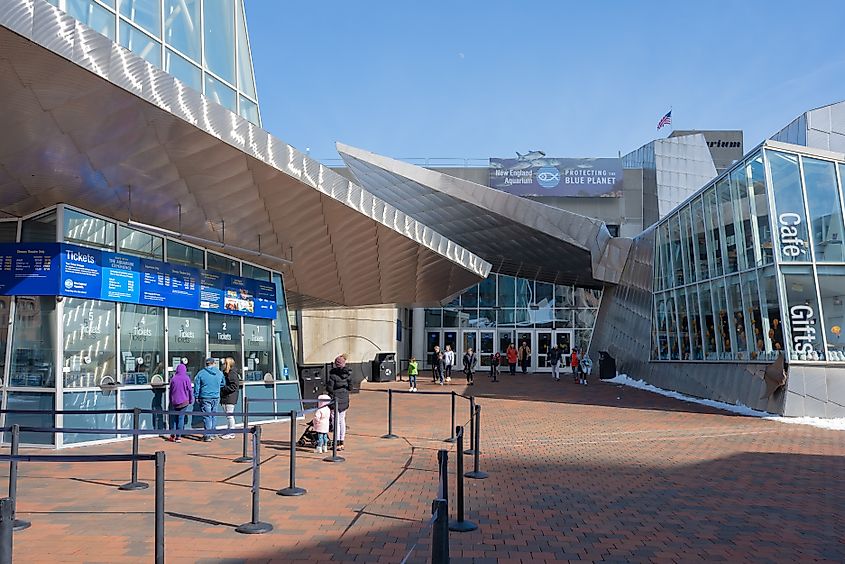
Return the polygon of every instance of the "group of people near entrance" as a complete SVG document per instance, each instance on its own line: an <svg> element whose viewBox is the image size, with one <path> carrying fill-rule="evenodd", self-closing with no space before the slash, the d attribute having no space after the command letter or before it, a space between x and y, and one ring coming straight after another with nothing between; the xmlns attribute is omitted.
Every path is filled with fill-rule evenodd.
<svg viewBox="0 0 845 564"><path fill-rule="evenodd" d="M235 419L233 415L238 401L241 382L233 357L228 357L222 360L222 371L218 366L218 359L206 358L205 367L197 372L192 381L183 362L178 365L170 382L169 390L170 410L178 412L169 416L169 441L178 443L185 432L186 420L190 407L197 405L202 416L204 430L209 431L216 429L214 412L222 405L227 416L227 433L220 435L221 440L234 438ZM335 428L336 448L343 451L346 431L346 412L350 406L349 395L352 387L350 370L346 367L347 357L345 353L335 358L326 380L326 393L318 397L319 402L312 423L317 434L316 453L328 451L328 437L331 415L330 403L336 399L338 416ZM214 440L215 434L205 434L201 440L207 442Z"/></svg>

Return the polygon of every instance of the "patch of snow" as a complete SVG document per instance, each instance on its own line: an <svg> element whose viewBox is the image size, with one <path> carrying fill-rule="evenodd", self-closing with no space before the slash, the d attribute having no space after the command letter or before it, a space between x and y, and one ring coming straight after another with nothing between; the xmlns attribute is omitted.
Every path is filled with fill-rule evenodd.
<svg viewBox="0 0 845 564"><path fill-rule="evenodd" d="M663 389L647 383L641 380L636 380L624 374L619 374L615 378L604 381L609 383L623 385L643 390L687 402L706 406L747 416L756 417L787 424L802 424L830 430L845 430L845 418L790 417L780 416L763 411L753 409L740 403L734 404L707 399L693 397L674 391Z"/></svg>

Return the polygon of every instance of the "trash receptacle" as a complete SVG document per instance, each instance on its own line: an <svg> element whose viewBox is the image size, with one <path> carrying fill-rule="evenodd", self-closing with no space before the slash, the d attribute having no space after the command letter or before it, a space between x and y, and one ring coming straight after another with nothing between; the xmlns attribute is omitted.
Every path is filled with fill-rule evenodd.
<svg viewBox="0 0 845 564"><path fill-rule="evenodd" d="M376 382L385 382L394 381L396 378L396 353L377 353L375 358L372 362L372 370L371 381Z"/></svg>
<svg viewBox="0 0 845 564"><path fill-rule="evenodd" d="M301 395L302 399L317 399L318 395L324 392L325 388L325 384L326 372L325 365L301 365L299 368L299 378L301 390Z"/></svg>
<svg viewBox="0 0 845 564"><path fill-rule="evenodd" d="M610 355L608 351L600 351L599 355L599 373L600 379L612 379L616 377L616 364L615 359Z"/></svg>

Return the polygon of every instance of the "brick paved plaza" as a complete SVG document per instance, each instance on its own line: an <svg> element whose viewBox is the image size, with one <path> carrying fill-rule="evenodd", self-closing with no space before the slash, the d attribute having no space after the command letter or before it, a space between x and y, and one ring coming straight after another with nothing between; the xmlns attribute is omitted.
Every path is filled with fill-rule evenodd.
<svg viewBox="0 0 845 564"><path fill-rule="evenodd" d="M845 528L843 524L845 453L842 433L739 416L609 384L595 383L585 387L539 375L504 377L504 383L492 384L482 375L471 390L483 405L482 468L490 473L488 480L467 480L468 518L481 524L477 532L451 535L453 562L653 561L658 562L717 561L792 562L845 562ZM277 497L274 490L288 485L287 423L264 427L262 479L262 519L274 525L273 532L255 537L237 534L233 527L249 519L249 466L230 462L241 446L238 440L173 444L152 438L142 441L142 452L167 451L166 552L169 562L319 562L323 561L398 562L418 542L410 562L426 562L430 549L430 529L424 529L436 491L436 450L448 446L449 397L396 395L394 430L402 439L380 440L386 429L386 394L363 392L352 397L345 464L329 464L312 452L300 451L298 482L309 494L298 498ZM33 522L31 529L14 534L16 562L151 562L153 550L153 490L126 493L115 488L128 479L128 464L21 464L18 515ZM105 447L73 449L73 453L127 452L129 442ZM141 478L153 482L152 465L142 464ZM421 378L420 390L440 389ZM458 409L464 421L468 410L462 400ZM385 389L387 384L367 384L368 389Z"/></svg>

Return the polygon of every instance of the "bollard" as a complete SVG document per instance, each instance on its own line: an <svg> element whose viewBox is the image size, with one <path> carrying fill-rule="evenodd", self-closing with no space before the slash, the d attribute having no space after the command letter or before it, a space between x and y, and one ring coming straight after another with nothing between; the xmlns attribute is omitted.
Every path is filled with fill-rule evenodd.
<svg viewBox="0 0 845 564"><path fill-rule="evenodd" d="M14 460L10 460L9 479L9 490L8 497L13 500L16 500L17 481L18 473L18 461ZM14 424L11 431L12 435L10 455L17 456L19 453L20 431L20 425ZM25 520L16 519L16 512L13 508L13 531L23 530L30 527L31 523Z"/></svg>
<svg viewBox="0 0 845 564"><path fill-rule="evenodd" d="M276 491L277 495L286 496L300 496L305 494L307 490L303 488L297 487L295 483L296 475L296 418L297 412L293 410L289 413L290 419L290 460L289 464L290 474L288 487Z"/></svg>
<svg viewBox="0 0 845 564"><path fill-rule="evenodd" d="M474 453L474 467L473 471L466 473L465 476L474 479L483 479L488 477L487 473L480 471L480 421L481 405L476 405L475 422L475 433L474 440L475 438Z"/></svg>
<svg viewBox="0 0 845 564"><path fill-rule="evenodd" d="M380 438L387 439L395 439L399 437L392 432L392 411L393 401L392 396L393 390L389 388L388 393L388 433Z"/></svg>
<svg viewBox="0 0 845 564"><path fill-rule="evenodd" d="M233 462L240 463L244 463L252 461L252 457L248 456L248 448L249 434L245 432L243 434L242 455L239 457L233 460ZM246 395L246 388L244 388L243 401L243 414L242 418L244 430L248 429L249 425L249 407L248 409L249 401Z"/></svg>
<svg viewBox="0 0 845 564"><path fill-rule="evenodd" d="M13 527L15 508L15 504L14 499L8 498L4 498L0 500L0 564L12 564L13 560Z"/></svg>
<svg viewBox="0 0 845 564"><path fill-rule="evenodd" d="M470 532L478 529L478 525L464 518L464 483L463 460L463 456L456 456L456 488L457 520L449 520L448 527L449 531L460 532ZM458 427L456 431L458 452L462 450L464 430L463 427Z"/></svg>
<svg viewBox="0 0 845 564"><path fill-rule="evenodd" d="M432 545L431 560L432 564L449 564L449 541L448 518L448 502L444 499L435 499L432 504L432 512L435 516L432 531Z"/></svg>
<svg viewBox="0 0 845 564"><path fill-rule="evenodd" d="M251 521L238 526L235 530L240 533L247 534L262 534L273 530L273 526L268 523L260 521L260 458L260 446L261 426L256 426L252 432L253 454L253 471L252 500Z"/></svg>
<svg viewBox="0 0 845 564"><path fill-rule="evenodd" d="M164 451L157 451L155 454L155 552L155 560L156 564L164 564L165 559L164 557L165 539L164 522L165 500L164 492L165 482L165 455Z"/></svg>
<svg viewBox="0 0 845 564"><path fill-rule="evenodd" d="M474 446L475 442L474 438L476 426L475 423L476 407L475 398L470 396L470 412L469 427L470 429L468 449L467 448L464 452L465 455L474 455Z"/></svg>
<svg viewBox="0 0 845 564"><path fill-rule="evenodd" d="M332 455L323 459L326 462L344 462L346 459L337 455L337 443L338 441L337 436L339 428L339 419L338 404L336 398L333 401L334 425L334 431L332 439L333 446L332 451Z"/></svg>
<svg viewBox="0 0 845 564"><path fill-rule="evenodd" d="M132 453L133 457L131 463L131 477L130 482L120 485L118 490L131 491L147 489L149 485L138 480L138 461L137 457L139 452L139 434L135 432L132 438ZM140 408L133 408L133 432L138 430L140 426Z"/></svg>
<svg viewBox="0 0 845 564"><path fill-rule="evenodd" d="M439 490L438 497L448 501L448 451L444 449L439 449L437 455Z"/></svg>
<svg viewBox="0 0 845 564"><path fill-rule="evenodd" d="M456 443L456 438L455 434L456 422L455 420L456 416L456 392L451 390L451 433L450 437L444 440L444 442L451 443Z"/></svg>

